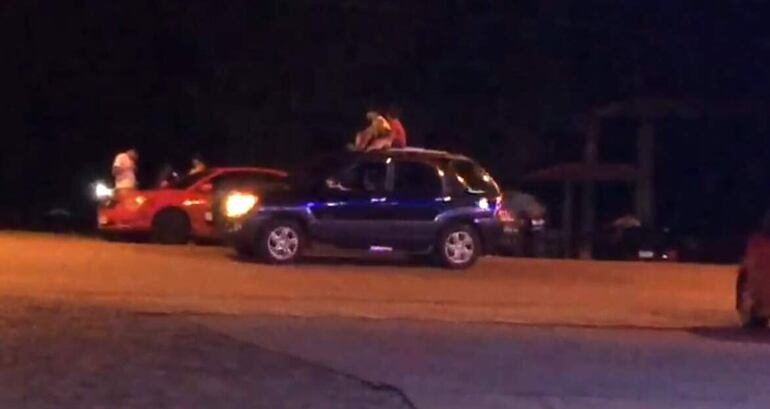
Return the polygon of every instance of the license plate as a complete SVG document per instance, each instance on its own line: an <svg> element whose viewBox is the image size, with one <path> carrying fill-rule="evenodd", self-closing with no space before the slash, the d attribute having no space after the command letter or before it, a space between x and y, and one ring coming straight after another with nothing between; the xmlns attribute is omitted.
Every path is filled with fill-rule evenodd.
<svg viewBox="0 0 770 409"><path fill-rule="evenodd" d="M649 259L654 258L654 252L652 251L640 250L638 253L639 258L644 259Z"/></svg>
<svg viewBox="0 0 770 409"><path fill-rule="evenodd" d="M106 216L99 216L98 219L98 224L100 225L104 225L108 223L108 220Z"/></svg>
<svg viewBox="0 0 770 409"><path fill-rule="evenodd" d="M206 212L204 216L205 221L209 222L213 221L213 213L211 212Z"/></svg>

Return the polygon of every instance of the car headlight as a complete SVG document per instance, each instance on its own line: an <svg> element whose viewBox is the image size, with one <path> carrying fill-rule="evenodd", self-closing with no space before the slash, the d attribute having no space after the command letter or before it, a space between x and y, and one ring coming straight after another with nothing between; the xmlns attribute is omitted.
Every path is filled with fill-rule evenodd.
<svg viewBox="0 0 770 409"><path fill-rule="evenodd" d="M233 192L226 197L225 204L225 215L230 218L237 218L243 216L253 209L257 204L259 200L257 196L252 194L236 192Z"/></svg>
<svg viewBox="0 0 770 409"><path fill-rule="evenodd" d="M114 189L110 188L105 184L101 182L94 183L94 197L98 200L104 200L111 199L114 194Z"/></svg>

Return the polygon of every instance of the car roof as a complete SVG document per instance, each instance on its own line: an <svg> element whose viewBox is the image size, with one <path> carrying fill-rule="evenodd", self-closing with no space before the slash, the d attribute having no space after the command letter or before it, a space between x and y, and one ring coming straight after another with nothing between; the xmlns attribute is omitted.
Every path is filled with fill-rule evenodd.
<svg viewBox="0 0 770 409"><path fill-rule="evenodd" d="M391 157L407 159L428 160L469 160L471 159L461 154L456 154L441 150L428 149L416 147L409 147L407 148L400 148L364 153L359 153L359 155L366 156L370 156Z"/></svg>
<svg viewBox="0 0 770 409"><path fill-rule="evenodd" d="M217 173L244 172L262 173L285 177L289 174L282 170L273 168L259 167L212 167L209 171L213 174Z"/></svg>

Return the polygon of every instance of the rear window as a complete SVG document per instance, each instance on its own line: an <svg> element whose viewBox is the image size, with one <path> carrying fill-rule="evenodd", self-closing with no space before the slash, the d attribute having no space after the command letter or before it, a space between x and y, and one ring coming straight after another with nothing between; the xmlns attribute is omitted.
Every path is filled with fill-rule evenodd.
<svg viewBox="0 0 770 409"><path fill-rule="evenodd" d="M500 195L499 187L492 177L481 166L474 162L466 160L452 161L451 166L457 176L460 183L472 193Z"/></svg>

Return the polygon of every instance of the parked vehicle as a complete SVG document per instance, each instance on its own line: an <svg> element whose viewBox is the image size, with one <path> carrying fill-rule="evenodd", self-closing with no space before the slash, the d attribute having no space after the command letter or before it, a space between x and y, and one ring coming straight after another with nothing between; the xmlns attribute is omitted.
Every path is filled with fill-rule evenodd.
<svg viewBox="0 0 770 409"><path fill-rule="evenodd" d="M168 244L184 243L192 238L201 239L217 239L219 231L216 227L217 205L221 195L235 189L252 189L278 183L286 177L286 172L273 169L261 168L236 167L211 169L175 180L161 188L114 193L107 187L100 185L95 188L100 201L97 213L99 231L106 235L147 234L156 242Z"/></svg>
<svg viewBox="0 0 770 409"><path fill-rule="evenodd" d="M243 256L256 256L270 263L292 263L302 256L304 251L316 242L349 249L364 249L373 252L403 252L419 255L431 255L445 267L458 269L472 266L481 255L494 251L502 230L502 223L498 217L502 198L497 183L482 167L467 157L440 151L411 148L372 153L348 152L321 158L289 178L290 182L286 187L264 192L260 195L233 193L227 201L232 221L230 227L234 248Z"/></svg>
<svg viewBox="0 0 770 409"><path fill-rule="evenodd" d="M736 298L736 309L738 313L741 325L746 328L766 327L770 316L770 218L766 218L761 229L750 237L746 247L744 259L737 276L735 292Z"/></svg>
<svg viewBox="0 0 770 409"><path fill-rule="evenodd" d="M541 257L545 255L546 212L545 206L534 196L530 194L516 191L505 191L501 212L505 221L504 228L504 233L500 241L499 251L502 255L522 257Z"/></svg>
<svg viewBox="0 0 770 409"><path fill-rule="evenodd" d="M602 233L594 245L594 255L596 259L634 261L678 261L680 252L678 242L670 229L650 226L640 226L620 227L614 226Z"/></svg>

